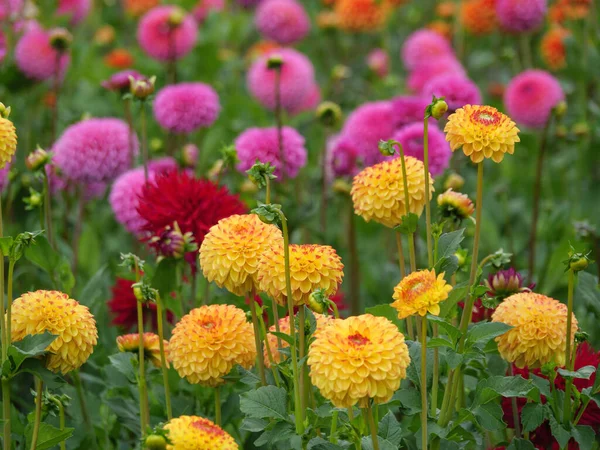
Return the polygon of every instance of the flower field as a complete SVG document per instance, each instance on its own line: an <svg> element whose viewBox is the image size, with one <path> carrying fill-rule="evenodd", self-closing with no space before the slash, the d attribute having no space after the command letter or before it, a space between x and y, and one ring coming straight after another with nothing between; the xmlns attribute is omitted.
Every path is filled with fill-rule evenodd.
<svg viewBox="0 0 600 450"><path fill-rule="evenodd" d="M507 449L597 450L600 446L600 211L600 130L600 3L591 0L0 0L0 328L1 440L2 450L418 450Z"/></svg>

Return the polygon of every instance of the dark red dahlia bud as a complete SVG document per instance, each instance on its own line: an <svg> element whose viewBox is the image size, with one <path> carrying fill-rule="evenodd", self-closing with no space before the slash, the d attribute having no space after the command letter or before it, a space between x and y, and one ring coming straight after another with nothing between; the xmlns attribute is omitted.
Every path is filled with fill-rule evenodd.
<svg viewBox="0 0 600 450"><path fill-rule="evenodd" d="M155 247L160 255L164 257L179 259L183 258L185 254L196 250L197 246L194 240L192 233L182 233L177 223L172 226L167 226L159 236L156 236L149 241Z"/></svg>
<svg viewBox="0 0 600 450"><path fill-rule="evenodd" d="M501 270L493 274L490 274L488 278L485 282L485 284L488 289L488 296L502 299L522 291L530 288L523 287L523 276L512 268L505 270Z"/></svg>

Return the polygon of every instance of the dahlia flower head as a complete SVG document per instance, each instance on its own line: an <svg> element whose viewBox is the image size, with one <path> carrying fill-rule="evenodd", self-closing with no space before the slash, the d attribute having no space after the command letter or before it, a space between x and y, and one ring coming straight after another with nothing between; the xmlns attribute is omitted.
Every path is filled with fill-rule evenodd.
<svg viewBox="0 0 600 450"><path fill-rule="evenodd" d="M154 117L162 128L175 133L190 133L202 127L208 127L214 123L218 116L221 108L218 95L212 87L203 83L197 82L193 83L181 83L164 87L157 94L153 104Z"/></svg>
<svg viewBox="0 0 600 450"><path fill-rule="evenodd" d="M337 19L337 24L341 29L351 32L360 32L375 31L381 29L385 24L393 8L393 2L389 0L336 0L334 6L334 12Z"/></svg>
<svg viewBox="0 0 600 450"><path fill-rule="evenodd" d="M214 387L224 383L223 378L238 364L247 369L252 366L256 357L256 350L252 325L247 321L244 311L232 305L207 305L194 309L178 322L173 331L169 344L169 358L173 366L180 376L185 378L191 383Z"/></svg>
<svg viewBox="0 0 600 450"><path fill-rule="evenodd" d="M462 147L464 154L470 158L472 162L479 163L485 158L491 158L496 164L503 160L505 153L514 154L515 143L520 142L519 131L514 122L507 116L499 112L496 108L489 106L480 106L466 105L450 115L445 127L446 137L453 151Z"/></svg>
<svg viewBox="0 0 600 450"><path fill-rule="evenodd" d="M332 324L315 331L315 339L309 348L307 364L310 368L310 377L312 384L316 386L324 397L331 401L334 406L347 408L357 404L365 408L371 398L376 403L386 403L400 386L401 380L406 377L406 370L410 363L409 353L403 336L392 322L385 318L365 314L348 318L334 320Z"/></svg>
<svg viewBox="0 0 600 450"><path fill-rule="evenodd" d="M13 302L11 322L11 342L19 342L28 335L36 335L48 332L57 336L47 349L49 353L46 357L45 365L51 372L66 374L77 369L87 361L97 342L98 335L95 320L87 307L80 304L63 292L39 290L24 294Z"/></svg>
<svg viewBox="0 0 600 450"><path fill-rule="evenodd" d="M429 80L424 86L421 93L429 98L433 96L444 98L448 105L448 111L452 112L459 108L468 104L475 105L481 104L482 100L481 94L479 88L473 81L466 77L459 74L448 74L437 76Z"/></svg>
<svg viewBox="0 0 600 450"><path fill-rule="evenodd" d="M211 12L219 12L225 9L225 0L199 0L198 2L192 11L194 18L198 24L203 24L206 19Z"/></svg>
<svg viewBox="0 0 600 450"><path fill-rule="evenodd" d="M353 178L351 193L355 213L368 222L372 220L392 229L402 223L403 216L410 212L420 216L425 206L425 201L430 201L433 191L433 177L429 177L430 187L430 198L426 200L425 194L424 167L422 162L412 157L405 157L406 173L409 202L408 208L405 202L403 175L401 165L401 158L385 161L370 167L366 168Z"/></svg>
<svg viewBox="0 0 600 450"><path fill-rule="evenodd" d="M404 126L417 122L423 122L426 108L431 104L431 97L427 97L419 95L409 95L405 96L399 96L391 99L393 128L398 129Z"/></svg>
<svg viewBox="0 0 600 450"><path fill-rule="evenodd" d="M487 35L495 31L497 24L497 20L495 6L496 0L468 0L464 2L463 1L460 13L463 25L466 31L476 36L480 36Z"/></svg>
<svg viewBox="0 0 600 450"><path fill-rule="evenodd" d="M115 91L119 92L123 94L129 92L131 84L129 76L136 80L146 80L146 77L134 70L130 69L125 69L127 70L120 71L114 74L107 80L101 82L102 87L108 90Z"/></svg>
<svg viewBox="0 0 600 450"><path fill-rule="evenodd" d="M264 107L273 111L276 107L276 87L277 69L269 69L268 64L269 57L278 56L283 61L280 69L280 100L282 109L289 113L295 112L306 101L306 97L310 96L316 82L312 63L305 55L291 48L283 48L269 51L256 59L249 68L246 81L249 93Z"/></svg>
<svg viewBox="0 0 600 450"><path fill-rule="evenodd" d="M452 55L443 56L435 60L426 60L420 63L416 69L410 71L407 80L407 86L412 93L422 95L425 87L432 79L444 75L456 75L465 78L467 77L465 69L457 59Z"/></svg>
<svg viewBox="0 0 600 450"><path fill-rule="evenodd" d="M428 142L429 170L432 176L437 176L443 173L448 167L452 152L443 132L433 123L428 126ZM402 128L394 135L393 139L397 141L402 145L405 156L414 157L423 162L424 158L424 126L423 122L417 122Z"/></svg>
<svg viewBox="0 0 600 450"><path fill-rule="evenodd" d="M384 78L388 75L389 71L389 58L388 54L385 50L380 48L376 48L371 51L367 56L366 62L370 70L374 73L380 78Z"/></svg>
<svg viewBox="0 0 600 450"><path fill-rule="evenodd" d="M139 203L139 197L146 182L145 175L143 167L137 167L121 174L115 181L112 186L109 196L109 201L117 222L124 226L127 231L135 235L140 235L144 226L145 222L140 216L137 210ZM148 163L148 182L152 182L157 173L177 169L177 162L172 158L166 157Z"/></svg>
<svg viewBox="0 0 600 450"><path fill-rule="evenodd" d="M315 82L311 87L307 95L305 96L303 101L296 107L289 110L289 114L292 116L299 114L306 111L311 111L317 108L317 106L321 103L321 99L322 99L320 86Z"/></svg>
<svg viewBox="0 0 600 450"><path fill-rule="evenodd" d="M16 152L17 146L17 136L16 129L12 121L0 115L0 169L2 169L9 165Z"/></svg>
<svg viewBox="0 0 600 450"><path fill-rule="evenodd" d="M390 305L398 311L398 317L401 319L414 315L424 316L428 313L435 315L439 315L440 311L439 303L447 299L452 286L447 284L444 279L444 272L437 275L434 270L428 270L426 269L413 272L406 276L401 281L394 289L393 297L395 301Z"/></svg>
<svg viewBox="0 0 600 450"><path fill-rule="evenodd" d="M204 275L209 282L213 281L220 287L224 287L233 294L240 296L245 296L258 289L257 274L259 260L263 254L269 252L274 247L283 247L283 239L281 231L274 225L264 223L254 214L248 215L233 215L219 221L217 225L213 226L205 237L199 250L200 266Z"/></svg>
<svg viewBox="0 0 600 450"><path fill-rule="evenodd" d="M310 20L302 4L295 0L263 0L258 6L255 12L254 21L258 30L264 38L272 40L283 45L291 45L303 39L308 33L310 29Z"/></svg>
<svg viewBox="0 0 600 450"><path fill-rule="evenodd" d="M543 61L548 68L555 71L566 67L566 47L565 40L571 33L566 29L559 26L554 26L545 33L540 42L540 50Z"/></svg>
<svg viewBox="0 0 600 450"><path fill-rule="evenodd" d="M137 31L137 39L140 46L144 52L154 59L164 62L171 60L178 60L189 54L195 45L198 31L196 22L192 16L176 6L170 5L157 6L146 13L142 18L139 23ZM180 16L176 20L183 19L177 24L171 24L173 16Z"/></svg>
<svg viewBox="0 0 600 450"><path fill-rule="evenodd" d="M498 21L502 28L508 31L518 33L531 31L539 27L544 21L547 11L547 0L530 0L526 1L518 0L496 0L496 13Z"/></svg>
<svg viewBox="0 0 600 450"><path fill-rule="evenodd" d="M578 329L578 322L573 314L571 336L566 337L567 317L567 305L544 295L527 292L512 295L504 300L496 309L492 317L492 322L501 322L513 327L502 335L496 338L500 354L508 363L513 363L519 368L527 367L531 369L540 367L552 361L561 367L565 365L565 350L567 337L573 343L575 335Z"/></svg>
<svg viewBox="0 0 600 450"><path fill-rule="evenodd" d="M105 65L110 68L123 70L129 68L133 65L135 61L133 57L130 52L126 49L122 48L115 48L105 55L103 59Z"/></svg>
<svg viewBox="0 0 600 450"><path fill-rule="evenodd" d="M411 71L418 69L424 63L438 61L442 58L449 57L455 57L451 44L441 35L433 31L425 29L421 29L414 32L404 41L401 51L401 58L405 68Z"/></svg>
<svg viewBox="0 0 600 450"><path fill-rule="evenodd" d="M457 221L461 221L470 217L471 217L474 212L475 208L473 203L466 194L456 192L451 188L450 188L437 197L437 202L440 213L442 217L456 220Z"/></svg>
<svg viewBox="0 0 600 450"><path fill-rule="evenodd" d="M138 17L144 14L149 11L160 3L160 0L123 0L123 6L126 13L130 16L134 17Z"/></svg>
<svg viewBox="0 0 600 450"><path fill-rule="evenodd" d="M150 359L151 363L158 368L162 367L160 352L160 339L157 334L150 332L144 332L143 336L144 356ZM131 334L121 335L116 338L117 347L120 352L128 352L137 353L139 350L139 333L133 333ZM165 355L168 362L168 341L163 340Z"/></svg>
<svg viewBox="0 0 600 450"><path fill-rule="evenodd" d="M512 295L525 291L531 291L535 286L535 282L525 287L523 276L517 271L511 267L505 270L500 270L494 273L489 274L487 279L483 282L488 289L487 296L498 299L503 299Z"/></svg>
<svg viewBox="0 0 600 450"><path fill-rule="evenodd" d="M85 183L110 181L128 169L132 162L132 155L138 154L138 140L136 135L130 136L130 128L124 121L114 118L92 118L75 123L67 128L55 143L52 149L54 156L53 161L67 178L77 182Z"/></svg>
<svg viewBox="0 0 600 450"><path fill-rule="evenodd" d="M18 42L15 48L15 61L20 71L24 73L26 77L38 81L43 81L54 78L58 74L59 79L62 80L65 74L70 61L70 56L68 52L64 52L59 58L58 52L50 45L50 32L44 29L36 23L29 27L21 37Z"/></svg>
<svg viewBox="0 0 600 450"><path fill-rule="evenodd" d="M326 146L326 173L328 181L331 182L333 178L344 177L354 177L360 170L360 152L356 142L341 134L328 138Z"/></svg>
<svg viewBox="0 0 600 450"><path fill-rule="evenodd" d="M57 9L56 10L56 15L65 16L69 16L71 25L76 25L82 22L86 18L90 11L92 5L90 0L59 0Z"/></svg>
<svg viewBox="0 0 600 450"><path fill-rule="evenodd" d="M307 244L301 245L293 244L289 246L290 260L290 270L292 301L295 306L300 306L308 303L310 295L318 289L323 289L326 296L336 293L343 278L343 266L341 259L332 247L324 245L313 245ZM262 254L259 263L257 273L257 280L260 291L264 292L276 301L279 305L286 306L288 300L287 295L284 256L284 246L277 246Z"/></svg>
<svg viewBox="0 0 600 450"><path fill-rule="evenodd" d="M565 99L565 94L558 80L550 74L542 70L527 70L514 77L508 85L504 94L504 100L508 114L518 123L531 128L543 128L550 118L553 109L559 103Z"/></svg>
<svg viewBox="0 0 600 450"><path fill-rule="evenodd" d="M279 146L278 131L276 127L264 128L250 128L246 130L235 139L234 143L239 161L236 167L239 172L243 174L255 164L257 160L263 163L271 163L275 168L276 182L284 179L295 178L307 162L307 151L305 147L305 139L293 128L285 126L282 130L283 154L283 162Z"/></svg>
<svg viewBox="0 0 600 450"><path fill-rule="evenodd" d="M0 3L0 21L3 21L8 18L19 13L23 7L23 0L5 0Z"/></svg>
<svg viewBox="0 0 600 450"><path fill-rule="evenodd" d="M166 447L167 450L238 450L239 448L232 436L210 420L197 416L181 416L168 421L164 428L168 433L169 442Z"/></svg>

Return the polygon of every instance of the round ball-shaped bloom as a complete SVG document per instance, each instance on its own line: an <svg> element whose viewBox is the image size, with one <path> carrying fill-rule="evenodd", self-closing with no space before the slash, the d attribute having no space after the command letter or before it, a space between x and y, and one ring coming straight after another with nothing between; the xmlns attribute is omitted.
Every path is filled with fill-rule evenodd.
<svg viewBox="0 0 600 450"><path fill-rule="evenodd" d="M17 66L27 77L36 80L41 81L53 78L58 74L59 78L62 80L70 61L70 56L68 52L64 52L59 56L58 52L50 45L50 33L42 28L38 25L34 25L27 30L18 41L15 50L15 58Z"/></svg>
<svg viewBox="0 0 600 450"><path fill-rule="evenodd" d="M252 325L247 321L244 311L232 305L206 305L199 308L193 309L178 322L173 331L169 344L169 359L180 376L186 378L190 383L211 386L217 386L225 381L221 378L227 375L236 364L250 369L256 356L256 350Z"/></svg>
<svg viewBox="0 0 600 450"><path fill-rule="evenodd" d="M22 0L5 0L0 3L0 21L3 21L8 18L19 13L22 10L24 1Z"/></svg>
<svg viewBox="0 0 600 450"><path fill-rule="evenodd" d="M416 122L423 122L425 110L431 102L431 97L417 96L401 96L391 99L393 127L397 129L409 124Z"/></svg>
<svg viewBox="0 0 600 450"><path fill-rule="evenodd" d="M11 332L11 342L19 342L28 335L36 335L48 332L57 336L47 349L49 353L46 357L46 367L51 371L65 374L77 369L87 361L97 342L98 335L95 320L87 307L80 304L63 292L40 290L26 293L12 303Z"/></svg>
<svg viewBox="0 0 600 450"><path fill-rule="evenodd" d="M443 132L433 123L428 126L428 139L429 171L433 176L437 176L444 172L448 166L452 152ZM424 125L421 121L401 128L392 138L397 141L402 145L405 155L416 158L422 162L424 158Z"/></svg>
<svg viewBox="0 0 600 450"><path fill-rule="evenodd" d="M406 370L410 363L409 353L403 335L393 323L385 318L367 314L334 321L331 325L322 328L315 333L315 339L309 349L307 362L310 368L310 377L312 384L316 386L324 397L328 399L337 407L350 407L357 403L363 407L367 406L369 399L373 399L375 403L383 403L388 401L399 387L402 379L406 378Z"/></svg>
<svg viewBox="0 0 600 450"><path fill-rule="evenodd" d="M101 86L106 89L119 92L123 94L129 92L131 84L129 76L136 80L144 80L145 78L143 75L136 71L131 69L125 69L127 70L120 71L114 74L107 80L101 81Z"/></svg>
<svg viewBox="0 0 600 450"><path fill-rule="evenodd" d="M525 32L534 30L543 23L547 10L547 0L530 0L526 1L518 0L496 0L496 11L498 22L505 30L513 32Z"/></svg>
<svg viewBox="0 0 600 450"><path fill-rule="evenodd" d="M471 217L474 212L474 205L467 195L454 191L451 187L449 189L437 197L437 203L442 217L448 218L460 221Z"/></svg>
<svg viewBox="0 0 600 450"><path fill-rule="evenodd" d="M305 166L307 161L307 151L305 147L305 138L294 129L286 126L282 130L283 155L281 155L279 146L278 131L276 127L266 128L249 128L237 137L234 143L239 161L237 165L237 170L242 173L251 168L258 161L265 163L271 163L275 168L275 173L278 182L285 178L295 178L301 168Z"/></svg>
<svg viewBox="0 0 600 450"><path fill-rule="evenodd" d="M304 98L304 100L295 108L290 109L289 112L290 115L294 115L299 114L306 111L310 111L316 109L321 102L321 91L320 86L315 82Z"/></svg>
<svg viewBox="0 0 600 450"><path fill-rule="evenodd" d="M368 55L366 59L367 65L372 72L376 74L380 78L386 77L389 72L389 58L388 54L384 49L380 48L373 49Z"/></svg>
<svg viewBox="0 0 600 450"><path fill-rule="evenodd" d="M282 232L274 225L264 223L254 214L248 215L233 215L219 221L217 225L213 226L205 237L200 248L200 265L204 275L209 282L213 281L220 287L224 287L235 295L242 296L248 295L252 290L257 288L257 272L260 256L274 247L280 248L283 244Z"/></svg>
<svg viewBox="0 0 600 450"><path fill-rule="evenodd" d="M360 171L359 160L360 151L356 142L341 134L329 138L326 147L326 173L328 181L338 177L353 177Z"/></svg>
<svg viewBox="0 0 600 450"><path fill-rule="evenodd" d="M153 103L154 116L161 127L169 131L177 133L189 133L201 127L207 127L213 124L217 118L220 111L219 96L209 84L197 83L181 83L164 87L158 93Z"/></svg>
<svg viewBox="0 0 600 450"><path fill-rule="evenodd" d="M143 336L144 356L150 359L153 365L158 368L162 367L160 352L160 340L157 334L150 332L144 332ZM116 338L117 347L120 352L128 352L137 353L139 350L139 333L130 333L132 334L121 335ZM168 362L168 341L163 340L165 355Z"/></svg>
<svg viewBox="0 0 600 450"><path fill-rule="evenodd" d="M86 18L90 11L91 7L91 0L59 0L57 9L56 10L56 15L64 15L69 17L72 25L77 25Z"/></svg>
<svg viewBox="0 0 600 450"><path fill-rule="evenodd" d="M401 55L404 66L409 70L415 70L425 62L432 61L436 61L444 57L454 57L454 53L450 44L443 36L433 31L425 29L421 29L414 32L404 41L401 52Z"/></svg>
<svg viewBox="0 0 600 450"><path fill-rule="evenodd" d="M343 266L341 259L332 247L324 245L297 245L293 244L289 246L291 286L293 304L299 306L308 303L310 294L318 289L323 289L326 296L336 293L343 277ZM283 246L278 246L263 254L260 259L257 274L257 279L260 290L266 293L281 305L287 305L286 278L285 274L284 251Z"/></svg>
<svg viewBox="0 0 600 450"><path fill-rule="evenodd" d="M167 450L238 450L239 448L232 436L208 419L196 416L179 416L181 417L171 419L164 427L168 432L168 437L170 442L166 447Z"/></svg>
<svg viewBox="0 0 600 450"><path fill-rule="evenodd" d="M470 157L474 163L479 163L485 158L490 158L498 163L503 160L505 153L513 154L515 143L520 142L518 134L519 130L514 122L507 116L499 112L496 108L489 106L480 106L466 105L450 115L445 127L446 137L451 146L452 152L462 147L465 155Z"/></svg>
<svg viewBox="0 0 600 450"><path fill-rule="evenodd" d="M303 6L295 0L265 0L261 2L256 11L254 20L257 28L264 37L283 45L287 45L292 44L301 40L308 34L310 27L310 20Z"/></svg>
<svg viewBox="0 0 600 450"><path fill-rule="evenodd" d="M560 366L565 366L565 359L566 339L573 341L578 328L578 322L573 314L571 336L567 337L566 332L568 312L567 305L549 297L539 294L528 292L513 295L505 299L496 309L492 317L492 321L504 323L513 327L502 335L496 338L500 354L504 359L520 368L527 367L536 368L553 361Z"/></svg>
<svg viewBox="0 0 600 450"><path fill-rule="evenodd" d="M392 9L392 2L387 0L336 0L334 7L335 14L337 19L337 24L341 29L352 32L372 31L380 29L384 25L388 18Z"/></svg>
<svg viewBox="0 0 600 450"><path fill-rule="evenodd" d="M351 192L355 213L368 222L372 220L390 228L394 228L401 223L403 216L410 212L420 216L424 208L426 200L425 193L424 168L423 163L414 157L405 157L409 204L407 209L405 202L405 196L402 170L401 165L401 158L396 158L390 161L385 161L370 167L366 168L354 177ZM430 198L433 191L433 177L430 177Z"/></svg>
<svg viewBox="0 0 600 450"><path fill-rule="evenodd" d="M462 3L461 12L461 17L464 28L470 33L477 36L487 35L493 32L496 28L497 22L495 6L496 0L468 0Z"/></svg>
<svg viewBox="0 0 600 450"><path fill-rule="evenodd" d="M59 138L52 148L54 155L53 160L66 177L77 182L103 182L112 180L131 166L132 150L135 155L138 151L138 141L136 136L131 136L129 127L124 121L114 118L94 118L79 122L68 127ZM133 143L133 150L129 145Z"/></svg>
<svg viewBox="0 0 600 450"><path fill-rule="evenodd" d="M181 9L175 6L167 5L163 6L157 6L145 14L139 22L137 33L137 39L140 46L149 56L159 61L166 61L179 59L187 55L193 48L195 44L197 35L197 24L192 16L184 13ZM181 15L181 21L177 18L180 23L174 24L172 19L174 15Z"/></svg>
<svg viewBox="0 0 600 450"><path fill-rule="evenodd" d="M398 312L398 317L401 319L417 314L424 317L428 312L434 315L439 315L440 311L439 303L447 299L452 286L447 284L444 279L444 273L437 275L434 270L428 270L426 269L413 272L403 278L400 282L394 289L393 297L395 301L391 304Z"/></svg>
<svg viewBox="0 0 600 450"><path fill-rule="evenodd" d="M197 23L200 24L204 23L211 11L218 12L222 11L225 7L225 0L200 0L196 5L192 11L192 13Z"/></svg>
<svg viewBox="0 0 600 450"><path fill-rule="evenodd" d="M279 86L281 107L289 113L300 107L315 84L314 69L312 64L306 56L290 47L285 49L278 49L270 51L259 57L253 62L247 74L247 87L252 96L263 106L271 110L276 108L277 69L269 69L268 64L269 58L276 56L281 58L280 79Z"/></svg>
<svg viewBox="0 0 600 450"><path fill-rule="evenodd" d="M6 118L0 117L0 169L4 168L12 160L17 148L17 138L16 129L12 121Z"/></svg>
<svg viewBox="0 0 600 450"><path fill-rule="evenodd" d="M540 42L540 49L542 58L547 67L552 70L560 70L566 66L566 50L565 39L571 34L568 30L559 26L555 26L545 33Z"/></svg>
<svg viewBox="0 0 600 450"><path fill-rule="evenodd" d="M554 107L559 103L565 99L565 94L558 80L550 74L542 70L527 70L513 78L508 85L504 94L504 100L508 114L518 123L533 128L541 128L547 123Z"/></svg>
<svg viewBox="0 0 600 450"><path fill-rule="evenodd" d="M443 56L437 59L427 60L420 63L418 67L410 72L407 81L407 87L413 92L422 95L424 87L433 79L439 76L451 74L461 76L465 79L467 76L465 70L459 61L453 56Z"/></svg>
<svg viewBox="0 0 600 450"><path fill-rule="evenodd" d="M448 110L451 112L468 104L475 105L481 104L482 100L480 91L477 85L471 80L459 74L450 73L434 77L426 83L422 90L422 94L430 98L434 95L437 97L443 97L448 105Z"/></svg>

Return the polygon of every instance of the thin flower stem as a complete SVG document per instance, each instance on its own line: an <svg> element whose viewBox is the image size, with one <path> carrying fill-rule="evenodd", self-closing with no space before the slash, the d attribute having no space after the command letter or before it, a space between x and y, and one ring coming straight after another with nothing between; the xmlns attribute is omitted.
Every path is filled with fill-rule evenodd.
<svg viewBox="0 0 600 450"><path fill-rule="evenodd" d="M338 414L339 414L338 410L334 410L332 413L332 420L331 425L330 434L329 438L330 442L334 444L337 443L337 439L336 435L337 429Z"/></svg>
<svg viewBox="0 0 600 450"><path fill-rule="evenodd" d="M148 183L148 150L147 135L146 112L146 103L142 99L141 103L140 114L141 127L142 147L142 161L144 169L144 173L145 183Z"/></svg>
<svg viewBox="0 0 600 450"><path fill-rule="evenodd" d="M138 340L139 339L138 349L139 369L139 380L140 414L140 418L141 438L145 436L147 426L149 422L149 414L148 409L145 370L144 343L144 329L143 306L141 302L137 299ZM135 267L135 274L136 282L139 282L140 278L140 273L138 265L136 260Z"/></svg>
<svg viewBox="0 0 600 450"><path fill-rule="evenodd" d="M428 130L429 118L425 116L424 123L424 167L425 189L425 201L426 223L426 237L427 243L428 267L432 270L434 263L432 248L432 236L431 219L430 196L429 162L429 153Z"/></svg>
<svg viewBox="0 0 600 450"><path fill-rule="evenodd" d="M428 438L427 425L428 414L427 405L427 317L422 315L421 322L421 371L420 375L421 401L421 423L422 445L423 450L428 448L427 443Z"/></svg>
<svg viewBox="0 0 600 450"><path fill-rule="evenodd" d="M5 335L4 339L7 341L7 347L12 340L11 324L12 316L13 285L13 278L15 262L12 258L9 261L8 273L7 286L7 295L6 316Z"/></svg>
<svg viewBox="0 0 600 450"><path fill-rule="evenodd" d="M349 205L348 232L348 244L350 255L350 295L351 315L356 315L360 314L361 308L360 285L360 271L359 258L357 244L356 230L354 210L351 202Z"/></svg>
<svg viewBox="0 0 600 450"><path fill-rule="evenodd" d="M162 300L159 294L157 295L156 302L157 328L159 339L159 347L162 373L165 395L166 408L168 420L172 420L172 412L169 381L168 372L168 365L165 354L164 341L164 330L163 321L164 309Z"/></svg>
<svg viewBox="0 0 600 450"><path fill-rule="evenodd" d="M370 404L370 400L367 400L367 407L363 409L364 415L366 416L369 426L372 440L373 448L375 450L379 450L378 433L377 425L374 420L373 415L372 408ZM425 448L427 447L422 447Z"/></svg>
<svg viewBox="0 0 600 450"><path fill-rule="evenodd" d="M43 205L44 209L45 224L46 232L50 246L53 248L55 248L52 223L51 202L48 174L44 168L43 173L43 187L44 201Z"/></svg>
<svg viewBox="0 0 600 450"><path fill-rule="evenodd" d="M531 53L530 42L530 34L526 33L520 33L519 37L522 60L524 69L528 69L533 68L533 61Z"/></svg>
<svg viewBox="0 0 600 450"><path fill-rule="evenodd" d="M63 53L62 51L57 51L56 54L55 65L55 69L53 79L53 87L54 101L52 105L51 135L51 144L53 145L56 140L58 124L58 105L60 89L61 64L60 64Z"/></svg>
<svg viewBox="0 0 600 450"><path fill-rule="evenodd" d="M515 435L517 438L521 438L521 426L520 422L518 406L516 397L511 398L511 404L513 420L514 423ZM514 372L513 370L512 363L509 363L508 368L510 377L514 376Z"/></svg>
<svg viewBox="0 0 600 450"><path fill-rule="evenodd" d="M439 351L438 347L434 347L433 351L434 355L433 362L433 375L432 382L431 405L431 414L434 418L437 412L439 381ZM439 337L439 329L438 324L434 322L432 325L433 339Z"/></svg>
<svg viewBox="0 0 600 450"><path fill-rule="evenodd" d="M573 423L573 426L576 426L579 422L585 411L589 403L590 403L591 397L587 397L583 402L581 407Z"/></svg>
<svg viewBox="0 0 600 450"><path fill-rule="evenodd" d="M575 277L575 272L571 269L568 270L568 289L567 312L566 347L565 358L567 370L573 371L574 362L574 358L571 357L573 352L571 335L572 331L573 304ZM563 413L563 421L566 426L571 422L571 398L572 378L567 378L565 385L565 397Z"/></svg>
<svg viewBox="0 0 600 450"><path fill-rule="evenodd" d="M131 167L135 166L134 140L134 130L133 119L131 109L131 99L128 98L124 100L124 113L125 119L128 125L129 131L129 137L128 141L130 160L130 165Z"/></svg>
<svg viewBox="0 0 600 450"><path fill-rule="evenodd" d="M326 127L325 134L325 144L322 149L320 161L321 165L321 194L320 217L321 230L324 238L327 228L327 215L328 193L328 183L326 165L327 167L327 143L331 134L331 130L330 127Z"/></svg>
<svg viewBox="0 0 600 450"><path fill-rule="evenodd" d="M60 401L58 401L59 415L59 427L60 431L63 431L65 427L66 423L65 422L65 412L63 403ZM62 440L60 444L60 449L62 450L66 450L66 440Z"/></svg>
<svg viewBox="0 0 600 450"><path fill-rule="evenodd" d="M222 422L221 415L221 406L220 391L220 387L218 386L216 387L215 388L215 423L219 426L221 426Z"/></svg>
<svg viewBox="0 0 600 450"><path fill-rule="evenodd" d="M275 70L275 115L277 131L279 157L281 165L280 175L282 181L285 179L286 167L285 155L283 139L283 117L281 101L281 67L277 67Z"/></svg>
<svg viewBox="0 0 600 450"><path fill-rule="evenodd" d="M402 236L400 232L396 231L395 233L398 252L399 265L401 280L406 276L406 273L404 257L402 241Z"/></svg>
<svg viewBox="0 0 600 450"><path fill-rule="evenodd" d="M38 439L41 419L42 401L43 391L43 383L41 379L36 377L35 380L36 392L35 409L35 413L33 429L32 433L30 450L35 450L37 446Z"/></svg>
<svg viewBox="0 0 600 450"><path fill-rule="evenodd" d="M403 181L404 199L405 212L407 216L410 214L410 206L408 188L408 183L407 179L405 158L403 148L399 142L394 142L398 147L399 152L401 161L402 177ZM411 272L416 271L416 259L414 241L414 233L409 233L408 237Z"/></svg>
<svg viewBox="0 0 600 450"><path fill-rule="evenodd" d="M275 382L277 387L280 387L281 383L278 372L275 366L276 363L272 354L271 348L268 342L267 337L267 332L265 324L262 317L259 314L258 318L260 327L262 332L261 337L264 336L266 350L268 359L270 363ZM279 350L277 350L277 351L279 355Z"/></svg>
<svg viewBox="0 0 600 450"><path fill-rule="evenodd" d="M76 195L78 198L78 209L76 221L75 226L73 233L72 248L73 256L72 269L74 276L77 270L79 258L79 244L84 220L85 210L85 194L83 186L79 186L76 190Z"/></svg>
<svg viewBox="0 0 600 450"><path fill-rule="evenodd" d="M255 343L257 355L257 366L262 386L266 386L267 385L265 373L264 362L262 355L262 349L260 333L257 314L256 310L255 293L254 287L249 296L249 303L251 312L252 320L254 331Z"/></svg>
<svg viewBox="0 0 600 450"><path fill-rule="evenodd" d="M304 359L306 351L305 342L305 330L304 330L306 321L305 314L305 306L301 305L298 309L298 319L299 327L298 325L299 345L299 358L301 361ZM300 389L301 407L303 411L306 409L307 403L307 396L308 390L306 381L306 372L305 370L306 364L302 364L300 368L299 378L300 384Z"/></svg>
<svg viewBox="0 0 600 450"><path fill-rule="evenodd" d="M1 315L0 320L1 359L3 365L7 358L8 348L11 340L10 336L7 332L8 325L5 321L4 294L4 254L0 250L0 311ZM10 385L8 379L3 379L1 384L2 386L2 395L4 430L4 450L11 450L11 437L10 433L11 427L11 414L10 391ZM2 199L0 194L0 237L3 237Z"/></svg>
<svg viewBox="0 0 600 450"><path fill-rule="evenodd" d="M271 184L270 179L268 176L264 176L266 186L265 203L266 204L270 204L271 202Z"/></svg>
<svg viewBox="0 0 600 450"><path fill-rule="evenodd" d="M86 402L82 383L80 375L78 370L74 370L72 373L71 371L73 383L75 387L80 406L82 417L85 425L92 440L92 448L97 449L98 447L97 440L94 428L92 423L90 417Z"/></svg>

